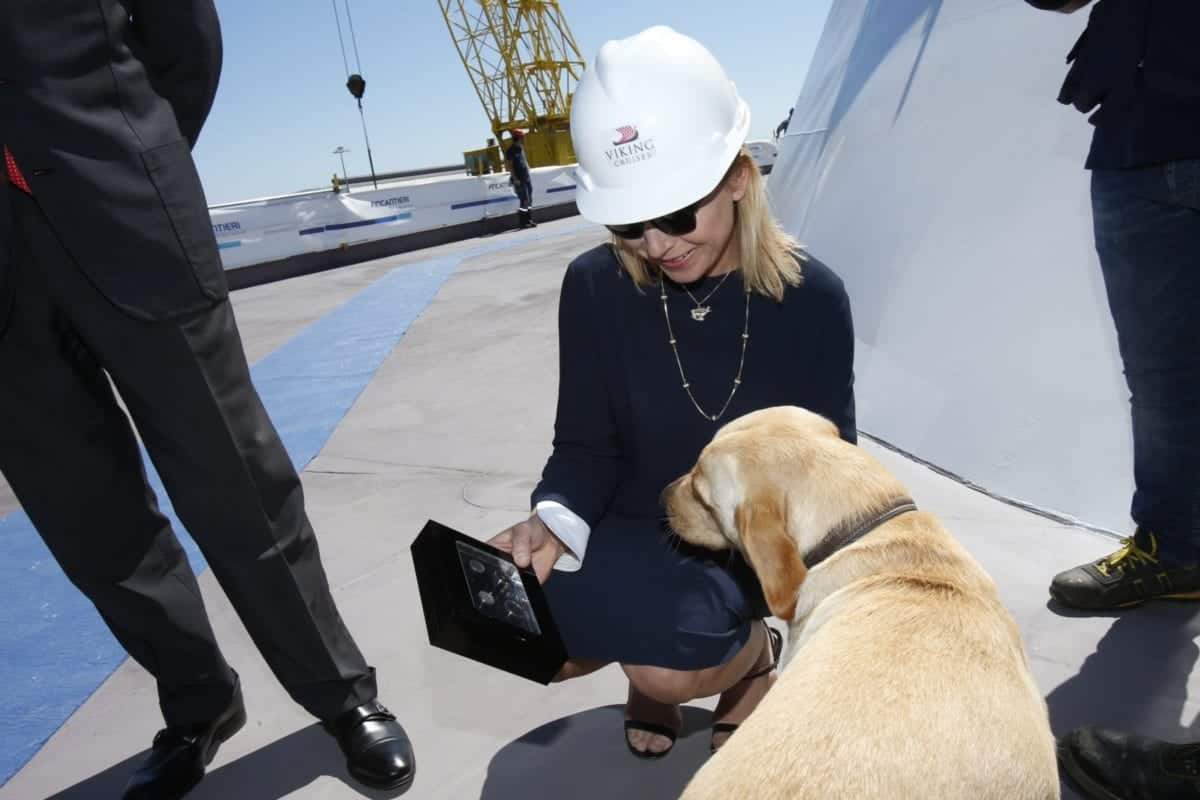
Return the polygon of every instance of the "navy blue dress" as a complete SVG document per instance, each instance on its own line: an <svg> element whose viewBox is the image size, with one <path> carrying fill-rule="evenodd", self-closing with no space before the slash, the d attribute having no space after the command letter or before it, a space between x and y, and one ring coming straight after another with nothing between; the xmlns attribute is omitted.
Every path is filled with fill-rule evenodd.
<svg viewBox="0 0 1200 800"><path fill-rule="evenodd" d="M739 556L690 547L668 533L659 496L668 483L687 472L720 426L751 411L778 405L798 405L831 418L847 441L856 442L853 366L854 337L849 302L841 280L823 264L805 255L802 285L788 288L781 303L755 293L750 299L750 333L741 384L726 414L714 423L697 412L683 387L669 341L658 287L639 290L620 266L608 244L582 254L569 265L562 283L559 312L560 382L552 452L531 501L557 500L592 526L581 570L553 573L544 588L571 657L690 670L721 665L742 648L751 633L751 621L770 615L754 574ZM738 369L745 316L744 285L739 271L717 287L723 275L686 286L698 300L717 290L705 304L713 309L703 322L691 318L692 301L681 287L667 281L668 307L682 365L696 399L708 414L721 410Z"/></svg>

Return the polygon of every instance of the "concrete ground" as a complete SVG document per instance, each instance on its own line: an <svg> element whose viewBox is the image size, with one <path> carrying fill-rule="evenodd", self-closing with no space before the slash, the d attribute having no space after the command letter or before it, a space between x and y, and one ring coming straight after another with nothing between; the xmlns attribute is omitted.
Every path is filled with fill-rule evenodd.
<svg viewBox="0 0 1200 800"><path fill-rule="evenodd" d="M387 357L303 475L310 514L318 533L331 585L344 617L379 675L382 701L397 713L415 742L419 767L415 785L405 797L496 800L570 797L585 800L674 797L707 756L710 699L686 708L684 733L671 756L657 763L634 760L624 748L620 715L627 685L614 667L573 682L544 688L432 648L427 642L408 545L429 517L484 539L521 518L550 446L556 387L556 301L561 274L570 257L602 239L602 231L573 219L493 238L494 250L464 259ZM1191 606L1163 604L1116 615L1070 618L1048 607L1046 585L1056 571L1113 549L1111 540L1086 530L1061 525L986 497L869 441L863 444L908 484L918 504L937 513L991 572L1024 633L1036 678L1046 694L1057 733L1085 722L1115 725L1174 739L1196 738L1196 703L1190 698L1200 625ZM199 579L218 638L242 680L250 723L219 752L195 799L388 797L360 789L349 779L334 744L275 682L210 573ZM140 667L126 660L3 788L0 800L115 798L160 724L153 682ZM394 270L414 269L430 258L474 252L475 240L236 292L234 302L252 363ZM16 505L0 483L0 515Z"/></svg>

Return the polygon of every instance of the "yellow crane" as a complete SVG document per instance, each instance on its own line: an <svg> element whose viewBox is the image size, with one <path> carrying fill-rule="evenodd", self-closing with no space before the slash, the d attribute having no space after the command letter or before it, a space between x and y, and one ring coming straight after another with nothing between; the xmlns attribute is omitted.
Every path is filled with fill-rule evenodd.
<svg viewBox="0 0 1200 800"><path fill-rule="evenodd" d="M517 127L528 131L523 145L531 167L574 163L575 157L569 135L569 115L572 94L585 65L557 0L438 0L446 25L487 116L493 136L487 147L465 153L468 170L473 174L502 171L503 160L495 141L506 147L508 131Z"/></svg>

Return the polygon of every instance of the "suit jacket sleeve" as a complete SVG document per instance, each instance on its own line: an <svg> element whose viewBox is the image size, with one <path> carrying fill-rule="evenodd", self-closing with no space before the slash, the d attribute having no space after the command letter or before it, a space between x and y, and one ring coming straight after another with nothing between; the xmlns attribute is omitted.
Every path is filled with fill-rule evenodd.
<svg viewBox="0 0 1200 800"><path fill-rule="evenodd" d="M559 352L560 366L559 387L552 453L531 498L534 505L541 501L557 501L593 527L605 512L615 493L621 476L622 451L604 374L603 342L595 326L596 301L592 294L593 271L578 268L582 264L572 264L564 276L559 305Z"/></svg>
<svg viewBox="0 0 1200 800"><path fill-rule="evenodd" d="M219 81L223 54L220 26L213 0L129 0L132 27L131 48L146 67L152 86L173 108L182 134L193 148L212 106Z"/></svg>

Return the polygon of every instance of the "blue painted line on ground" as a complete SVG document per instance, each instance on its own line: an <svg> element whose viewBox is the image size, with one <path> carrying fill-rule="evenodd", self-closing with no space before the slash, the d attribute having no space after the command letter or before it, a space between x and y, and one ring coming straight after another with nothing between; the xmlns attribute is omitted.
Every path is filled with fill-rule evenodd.
<svg viewBox="0 0 1200 800"><path fill-rule="evenodd" d="M242 246L242 242L239 240L233 240L235 241L223 242L218 244L218 249L227 249L234 248Z"/></svg>
<svg viewBox="0 0 1200 800"><path fill-rule="evenodd" d="M69 582L23 512L0 516L0 713L0 787L6 783L127 657L90 602ZM252 378L296 468L302 470L317 454L400 339L463 260L544 239L565 235L595 226L582 224L549 232L526 231L450 255L399 266L308 327L252 367ZM204 560L174 513L158 475L143 452L149 479L197 574L205 568Z"/></svg>
<svg viewBox="0 0 1200 800"><path fill-rule="evenodd" d="M303 229L298 232L302 236L330 231L334 231L379 224L383 224L412 218L412 212L403 212L397 214L378 218L342 223L332 223L327 225Z"/></svg>

